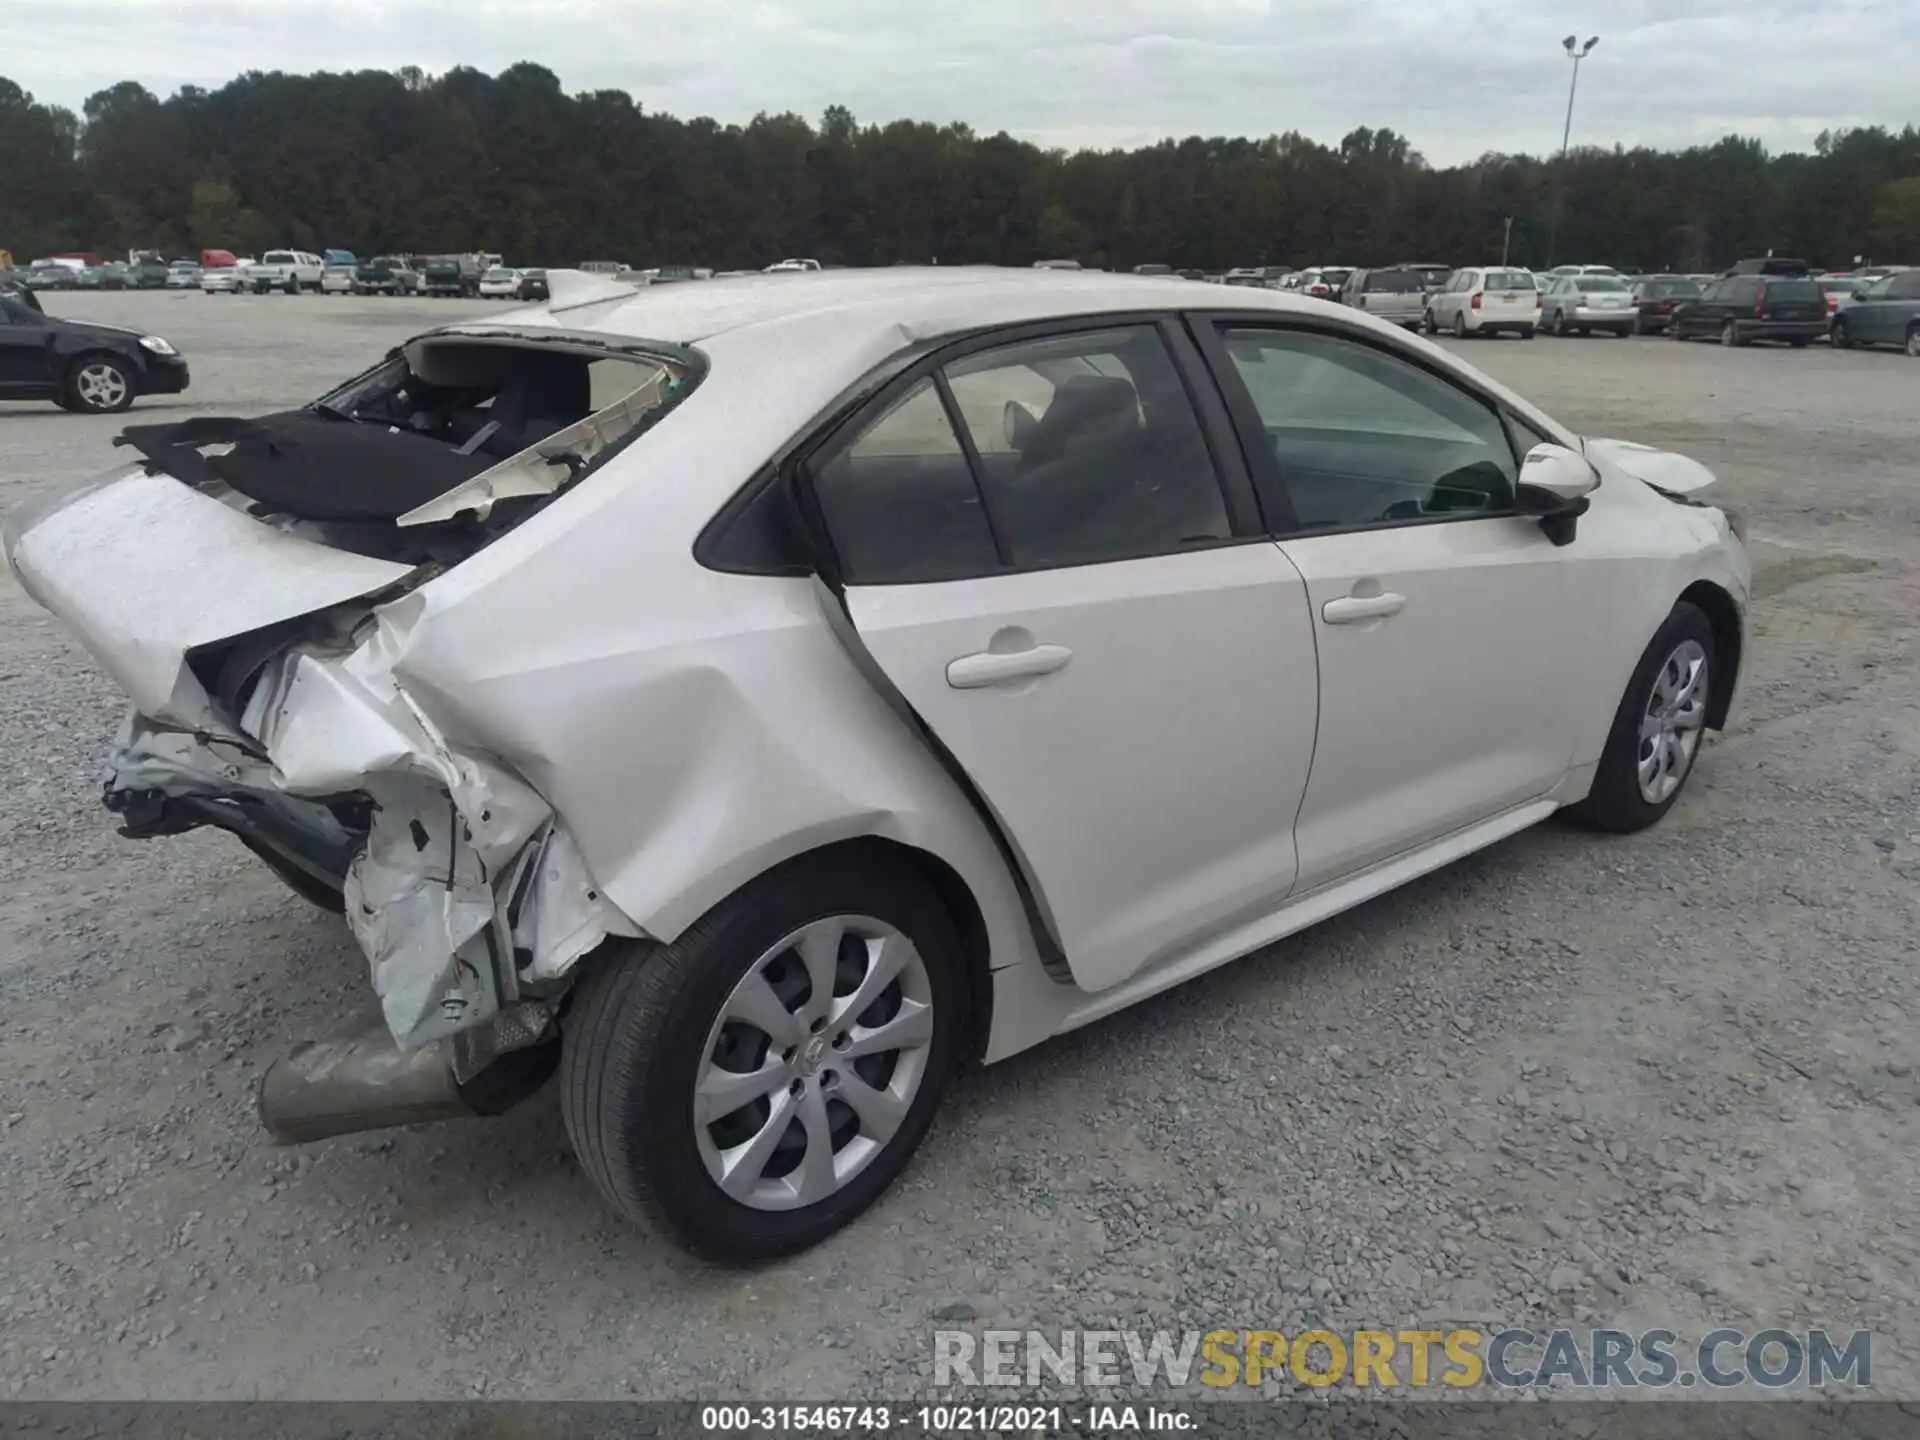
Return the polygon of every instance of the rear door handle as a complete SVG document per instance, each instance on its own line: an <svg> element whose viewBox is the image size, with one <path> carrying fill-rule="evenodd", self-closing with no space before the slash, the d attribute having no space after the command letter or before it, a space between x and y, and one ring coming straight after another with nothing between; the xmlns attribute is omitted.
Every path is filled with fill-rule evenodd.
<svg viewBox="0 0 1920 1440"><path fill-rule="evenodd" d="M1323 618L1327 624L1343 624L1390 616L1399 612L1405 606L1405 596L1389 592L1373 596L1350 596L1328 601L1323 608Z"/></svg>
<svg viewBox="0 0 1920 1440"><path fill-rule="evenodd" d="M1037 645L1025 650L1008 653L985 651L954 659L947 667L947 679L950 687L958 689L983 688L1014 680L1051 674L1063 668L1071 658L1071 649L1055 645Z"/></svg>

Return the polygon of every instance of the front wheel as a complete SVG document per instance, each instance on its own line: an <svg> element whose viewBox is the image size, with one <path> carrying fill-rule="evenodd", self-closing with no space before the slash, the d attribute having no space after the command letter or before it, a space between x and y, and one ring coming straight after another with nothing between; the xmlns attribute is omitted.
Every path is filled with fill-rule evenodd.
<svg viewBox="0 0 1920 1440"><path fill-rule="evenodd" d="M910 867L842 853L803 858L772 872L724 901L671 945L650 947L618 942L580 979L563 1026L563 1117L580 1163L607 1201L626 1218L661 1222L696 1252L733 1263L768 1259L812 1246L849 1223L888 1189L918 1147L961 1060L969 998L964 955L951 917L931 887Z"/></svg>
<svg viewBox="0 0 1920 1440"><path fill-rule="evenodd" d="M1908 357L1920 358L1920 325L1909 329L1906 337L1905 350Z"/></svg>
<svg viewBox="0 0 1920 1440"><path fill-rule="evenodd" d="M1737 347L1742 343L1735 321L1729 320L1723 323L1720 334L1720 343L1727 347Z"/></svg>
<svg viewBox="0 0 1920 1440"><path fill-rule="evenodd" d="M1837 349L1849 348L1852 342L1846 323L1842 320L1835 320L1832 325L1830 335L1830 343Z"/></svg>
<svg viewBox="0 0 1920 1440"><path fill-rule="evenodd" d="M137 391L134 374L126 363L111 356L94 355L83 357L70 369L65 386L66 408L85 413L116 413L130 408Z"/></svg>
<svg viewBox="0 0 1920 1440"><path fill-rule="evenodd" d="M1706 614L1691 602L1678 602L1644 652L1620 702L1588 796L1566 811L1571 818L1595 828L1620 833L1636 832L1657 822L1673 805L1692 772L1704 731L1715 682L1716 641Z"/></svg>

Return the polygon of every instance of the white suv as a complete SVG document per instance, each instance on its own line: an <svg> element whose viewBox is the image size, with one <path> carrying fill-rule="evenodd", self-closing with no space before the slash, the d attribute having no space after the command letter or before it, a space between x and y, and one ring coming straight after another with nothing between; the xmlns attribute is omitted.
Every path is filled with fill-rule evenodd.
<svg viewBox="0 0 1920 1440"><path fill-rule="evenodd" d="M1541 311L1540 289L1532 272L1522 268L1500 267L1477 267L1455 271L1444 287L1429 296L1423 326L1429 335L1445 330L1458 338L1510 331L1530 340L1535 334Z"/></svg>

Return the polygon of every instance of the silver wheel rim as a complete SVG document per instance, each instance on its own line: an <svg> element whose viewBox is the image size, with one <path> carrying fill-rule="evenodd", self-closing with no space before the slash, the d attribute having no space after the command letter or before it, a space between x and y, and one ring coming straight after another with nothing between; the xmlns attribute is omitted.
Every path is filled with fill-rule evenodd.
<svg viewBox="0 0 1920 1440"><path fill-rule="evenodd" d="M111 408L121 402L128 394L128 384L124 377L115 367L100 362L82 368L76 379L76 391L84 403L93 408Z"/></svg>
<svg viewBox="0 0 1920 1440"><path fill-rule="evenodd" d="M1685 780L1697 752L1705 720L1709 691L1709 668L1705 649L1698 641L1685 640L1670 653L1656 675L1640 725L1637 771L1639 790L1646 803L1658 805L1669 799Z"/></svg>
<svg viewBox="0 0 1920 1440"><path fill-rule="evenodd" d="M1732 322L1728 322L1722 327L1721 338L1723 344L1731 346L1735 343L1737 332Z"/></svg>
<svg viewBox="0 0 1920 1440"><path fill-rule="evenodd" d="M1920 359L1920 331L1910 332L1907 338L1906 350L1908 355Z"/></svg>
<svg viewBox="0 0 1920 1440"><path fill-rule="evenodd" d="M925 1075L934 1034L933 996L926 965L912 941L892 924L862 915L837 915L800 926L761 955L729 994L707 1035L691 1106L697 1145L710 1178L729 1198L754 1210L783 1211L817 1204L842 1190L882 1152L904 1123Z"/></svg>

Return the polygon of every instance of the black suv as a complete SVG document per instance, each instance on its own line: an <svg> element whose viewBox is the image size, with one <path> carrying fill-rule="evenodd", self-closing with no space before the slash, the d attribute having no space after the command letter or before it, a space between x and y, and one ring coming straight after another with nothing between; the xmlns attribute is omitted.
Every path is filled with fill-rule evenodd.
<svg viewBox="0 0 1920 1440"><path fill-rule="evenodd" d="M1709 284L1698 298L1682 300L1673 309L1667 334L1676 340L1714 336L1727 346L1743 346L1755 340L1781 340L1799 349L1827 333L1826 301L1816 281L1803 271L1799 274L1766 274L1747 271L1725 275Z"/></svg>

